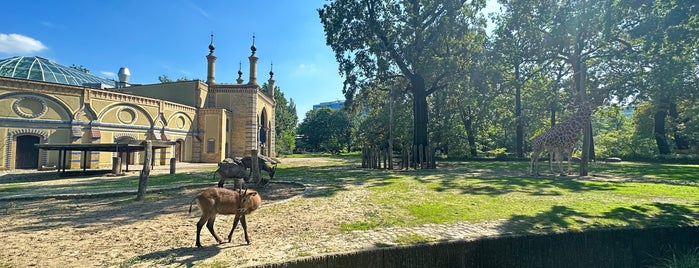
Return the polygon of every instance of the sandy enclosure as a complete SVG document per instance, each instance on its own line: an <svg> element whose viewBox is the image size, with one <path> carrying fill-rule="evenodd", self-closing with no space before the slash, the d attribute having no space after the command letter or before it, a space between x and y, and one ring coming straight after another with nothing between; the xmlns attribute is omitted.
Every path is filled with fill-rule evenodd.
<svg viewBox="0 0 699 268"><path fill-rule="evenodd" d="M353 222L377 211L377 206L366 202L371 192L364 186L344 185L342 191L332 191L334 186L312 185L307 187L285 183L272 183L264 189L259 189L264 206L246 217L252 245L246 245L241 228L236 229L231 243L218 244L204 227L201 234L202 248L195 248L196 223L201 215L195 203L191 215L188 211L195 195L209 186L177 190L148 195L145 201L134 201L134 196L120 197L77 199L42 199L30 201L4 201L0 203L0 266L23 267L189 267L201 265L230 266L246 266L283 261L303 257L351 251L389 244L399 236L407 234L425 234L437 240L470 239L501 233L499 221L477 223L463 222L447 225L429 225L406 228L392 228L364 231L342 232L340 228L341 223ZM215 226L217 233L225 240L233 222L233 216L218 215ZM290 163L294 166L303 166L313 160L305 159L284 159L285 164ZM212 187L217 181L211 181Z"/></svg>
<svg viewBox="0 0 699 268"><path fill-rule="evenodd" d="M249 246L245 245L242 229L238 228L234 234L232 243L216 244L214 239L206 229L202 230L202 249L194 248L196 224L200 214L195 203L191 214L187 214L191 200L200 190L190 189L169 193L156 199L139 202L132 201L133 197L119 198L26 201L9 202L1 205L0 234L0 263L21 267L31 266L42 267L83 267L116 266L130 263L134 266L165 265L177 266L181 265L188 266L201 262L207 263L218 262L234 265L240 265L279 261L310 255L361 248L362 245L344 242L333 235L339 222L350 221L352 208L346 207L352 202L321 202L314 207L295 200L265 206L248 216L248 229L253 243ZM218 216L215 226L218 233L225 239L232 225L233 216Z"/></svg>
<svg viewBox="0 0 699 268"><path fill-rule="evenodd" d="M314 202L313 198L299 197L304 191L311 192L323 187L305 188L297 184L272 183L260 192L263 199L263 207L247 217L248 229L252 242L250 246L246 245L241 227L235 230L232 243L217 244L205 227L201 232L203 248L198 249L194 247L196 226L200 213L196 203L192 206L192 214L188 213L193 196L207 187L177 190L149 196L146 201L136 202L132 196L124 197L77 199L44 199L29 201L2 201L0 208L0 265L10 265L14 267L102 267L125 266L140 267L155 266L190 267L196 264L215 263L238 266L280 261L318 254L346 251L366 247L372 247L372 243L356 243L337 232L340 222L352 222L355 215L361 215L361 208L351 206L364 190L341 193L333 197L331 202ZM225 239L232 225L233 216L218 215L215 226L217 233ZM309 161L305 160L289 159L289 161Z"/></svg>

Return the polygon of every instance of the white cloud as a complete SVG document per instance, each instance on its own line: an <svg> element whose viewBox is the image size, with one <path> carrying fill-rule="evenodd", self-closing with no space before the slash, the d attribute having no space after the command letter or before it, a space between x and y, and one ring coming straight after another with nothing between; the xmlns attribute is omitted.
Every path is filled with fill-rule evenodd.
<svg viewBox="0 0 699 268"><path fill-rule="evenodd" d="M50 22L46 21L41 21L40 24L49 28L53 28L54 29L58 28L58 26Z"/></svg>
<svg viewBox="0 0 699 268"><path fill-rule="evenodd" d="M103 76L111 78L116 77L116 73L108 71L100 71L100 72Z"/></svg>
<svg viewBox="0 0 699 268"><path fill-rule="evenodd" d="M37 40L20 34L6 34L0 33L0 52L11 54L28 54L38 52L47 49L47 47Z"/></svg>
<svg viewBox="0 0 699 268"><path fill-rule="evenodd" d="M211 18L210 17L210 15L204 10L192 2L190 1L185 1L186 5L187 4L200 14L203 17L207 19Z"/></svg>
<svg viewBox="0 0 699 268"><path fill-rule="evenodd" d="M318 69L316 65L314 64L304 64L302 63L301 65L300 63L295 71L295 74L302 75L309 75L318 72Z"/></svg>

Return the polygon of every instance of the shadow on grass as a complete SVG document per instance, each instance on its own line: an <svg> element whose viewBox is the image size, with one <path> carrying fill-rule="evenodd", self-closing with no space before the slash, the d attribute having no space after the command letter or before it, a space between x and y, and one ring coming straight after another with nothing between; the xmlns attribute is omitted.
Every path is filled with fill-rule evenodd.
<svg viewBox="0 0 699 268"><path fill-rule="evenodd" d="M466 181L460 180L456 180L442 179L440 186L435 190L442 191L458 189L462 194L487 195L501 195L515 192L526 193L531 195L552 196L561 195L560 191L580 192L589 191L612 191L617 189L621 186L610 183L592 183L577 181L570 177L535 178L523 177L481 177L477 178L466 178Z"/></svg>
<svg viewBox="0 0 699 268"><path fill-rule="evenodd" d="M21 217L31 218L31 221L39 221L35 224L14 226L7 230L16 231L43 231L68 226L76 228L89 230L94 229L111 228L107 225L103 222L118 222L122 224L129 224L133 222L151 219L167 213L186 213L194 195L184 189L157 193L148 193L145 201L135 201L134 196L87 199L60 199L52 200L49 207L46 202L20 201L0 205L0 211L5 211L5 214ZM33 213L25 213L26 208ZM81 207L91 207L85 210Z"/></svg>
<svg viewBox="0 0 699 268"><path fill-rule="evenodd" d="M596 222L611 221L623 224L614 224L609 226L624 226L634 228L640 228L662 226L684 226L694 224L699 220L699 213L693 211L689 206L656 202L650 204L616 208L601 215L592 215L580 212L565 206L556 205L551 207L550 211L545 211L532 216L524 215L517 215L513 216L500 226L504 232L510 232L516 234L536 234L549 233L562 230L566 230L572 226L578 226L592 221Z"/></svg>
<svg viewBox="0 0 699 268"><path fill-rule="evenodd" d="M699 165L693 165L668 164L650 163L639 163L624 162L620 163L609 163L594 165L590 167L593 172L601 172L637 179L643 178L677 182L694 183L699 183Z"/></svg>
<svg viewBox="0 0 699 268"><path fill-rule="evenodd" d="M215 256L221 252L221 248L217 246L207 246L201 248L185 247L175 248L161 251L157 251L135 257L135 261L139 262L146 261L152 262L156 265L168 265L179 264L176 266L193 267L195 262L201 261Z"/></svg>
<svg viewBox="0 0 699 268"><path fill-rule="evenodd" d="M383 170L363 169L356 163L355 158L342 158L333 163L321 166L314 166L306 165L290 167L279 166L275 175L275 180L282 180L314 185L314 190L304 197L308 198L333 196L339 192L348 190L352 186L367 186L371 187L382 186L394 183L391 179L400 177L389 171Z"/></svg>

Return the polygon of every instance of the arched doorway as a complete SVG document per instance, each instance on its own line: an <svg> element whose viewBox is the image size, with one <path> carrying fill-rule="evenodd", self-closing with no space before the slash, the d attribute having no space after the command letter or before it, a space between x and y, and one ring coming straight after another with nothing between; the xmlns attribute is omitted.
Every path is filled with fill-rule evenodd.
<svg viewBox="0 0 699 268"><path fill-rule="evenodd" d="M263 109L260 116L260 120L258 123L259 127L260 125L259 134L259 140L258 138L259 146L259 152L264 155L268 155L267 153L268 143L267 145L268 140L268 136L267 121L267 114L266 109Z"/></svg>
<svg viewBox="0 0 699 268"><path fill-rule="evenodd" d="M16 146L15 150L16 154L15 163L15 169L37 169L39 161L39 149L33 145L40 143L40 137L35 136L31 135L22 135L16 137Z"/></svg>
<svg viewBox="0 0 699 268"><path fill-rule="evenodd" d="M175 158L177 162L181 162L183 161L184 147L184 140L180 139L179 138L176 142L175 147Z"/></svg>

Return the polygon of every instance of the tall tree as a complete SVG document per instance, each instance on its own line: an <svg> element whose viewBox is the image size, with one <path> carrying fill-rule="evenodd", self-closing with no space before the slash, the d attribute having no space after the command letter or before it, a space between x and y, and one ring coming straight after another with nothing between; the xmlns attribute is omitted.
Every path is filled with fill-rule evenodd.
<svg viewBox="0 0 699 268"><path fill-rule="evenodd" d="M337 153L341 151L349 149L351 137L351 121L347 113L341 110L336 111L324 106L323 108L315 109L308 111L304 119L298 127L298 134L303 135L303 143L298 146L307 150L319 152L321 151Z"/></svg>
<svg viewBox="0 0 699 268"><path fill-rule="evenodd" d="M673 131L672 135L675 146L681 149L689 147L689 140L685 132L681 131L684 119L679 116L682 112L678 107L678 102L684 99L689 99L693 96L692 92L697 88L699 58L696 52L699 47L699 2L674 0L664 1L638 0L636 1L618 1L616 5L622 15L626 18L619 28L624 29L630 38L629 43L636 45L635 50L640 68L637 69L636 79L643 81L641 85L640 96L649 99L653 104L654 111L653 122L654 135L659 154L669 154L671 150L667 123L671 121L675 126L670 127Z"/></svg>
<svg viewBox="0 0 699 268"><path fill-rule="evenodd" d="M407 85L406 91L412 95L413 105L413 144L429 145L428 132L428 107L427 97L436 91L446 87L449 77L458 75L461 71L458 65L460 56L466 53L473 37L483 32L484 22L477 12L485 6L485 1L448 0L442 1L414 0L337 0L324 5L318 12L325 31L327 44L332 48L339 64L339 71L345 78L343 92L348 102L352 101L357 92L368 88L377 81L401 80Z"/></svg>
<svg viewBox="0 0 699 268"><path fill-rule="evenodd" d="M531 27L524 29L526 33L537 33L532 35L541 44L543 56L548 59L564 61L571 68L573 81L573 89L579 96L580 100L588 101L590 87L587 86L588 66L593 59L607 57L615 53L615 49L618 42L616 27L619 17L613 16L612 0L595 1L591 0L547 0L543 1L525 0L501 0L500 2L507 8L518 10L532 20ZM583 131L583 144L580 169L580 175L587 175L589 155L591 144L591 125L587 124Z"/></svg>
<svg viewBox="0 0 699 268"><path fill-rule="evenodd" d="M530 17L535 14L531 14L521 9L528 8L520 5L515 5L509 1L501 1L506 8L496 16L497 26L494 32L494 47L493 52L496 53L498 59L502 62L504 75L508 86L514 90L515 141L515 153L517 157L524 157L524 121L522 111L522 94L523 88L528 81L536 76L539 72L543 71L546 64L543 62L550 62L552 59L543 58L541 51L542 47L540 42L542 35L540 31L530 31L537 26L531 24L537 22Z"/></svg>
<svg viewBox="0 0 699 268"><path fill-rule="evenodd" d="M275 132L276 136L275 145L277 152L281 154L292 154L295 146L296 127L298 123L298 117L295 104L291 98L287 101L286 97L279 87L275 85L274 90L274 97L276 105L275 112ZM263 91L268 92L269 90L268 85L265 81L261 87Z"/></svg>

